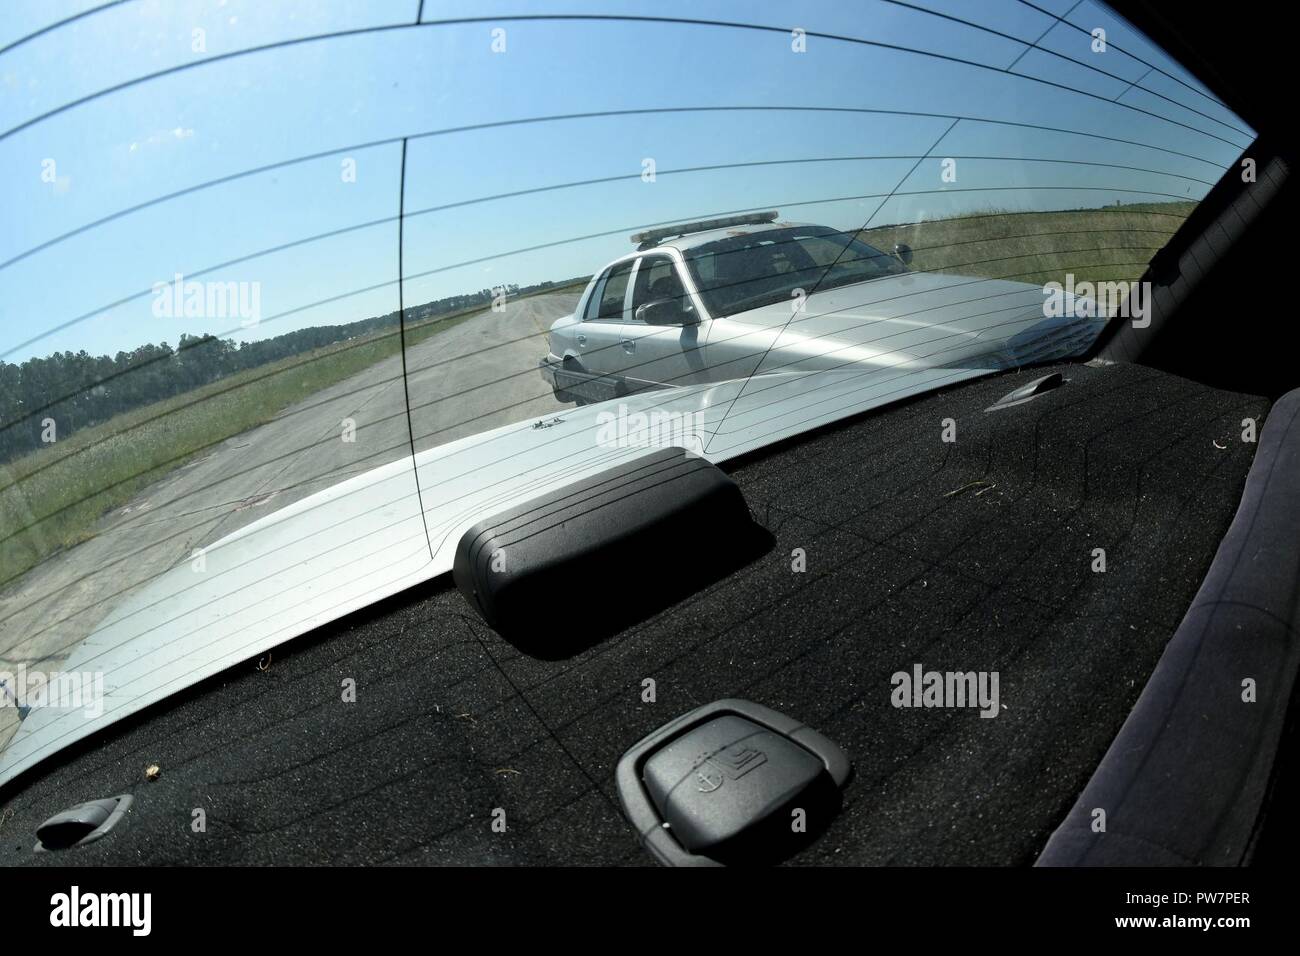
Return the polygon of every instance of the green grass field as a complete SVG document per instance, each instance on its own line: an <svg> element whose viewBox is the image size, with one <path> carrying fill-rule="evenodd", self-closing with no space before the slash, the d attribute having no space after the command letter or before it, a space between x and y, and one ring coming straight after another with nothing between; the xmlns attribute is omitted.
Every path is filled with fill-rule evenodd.
<svg viewBox="0 0 1300 956"><path fill-rule="evenodd" d="M89 538L100 516L128 502L143 488L220 442L274 418L280 411L386 358L399 354L399 332L392 331L336 344L233 375L203 387L120 415L99 425L75 433L39 451L0 467L0 588L50 554ZM417 324L405 331L410 346L481 313L478 309Z"/></svg>
<svg viewBox="0 0 1300 956"><path fill-rule="evenodd" d="M395 330L335 344L232 375L198 389L123 414L0 467L0 589L50 555L89 538L102 515L131 501L142 489L225 440L275 418L284 409L401 351L399 333ZM408 348L486 311L475 308L409 325L404 332ZM580 291L582 284L546 289L545 294Z"/></svg>
<svg viewBox="0 0 1300 956"><path fill-rule="evenodd" d="M100 518L176 468L224 440L270 420L286 408L400 351L396 331L330 346L244 372L78 432L44 449L0 467L0 589L51 554L91 537ZM1041 285L1073 273L1076 282L1135 280L1193 207L1193 203L1165 203L1055 212L1023 213L994 209L957 218L862 231L862 239L887 252L899 241L913 247L915 270L1014 280ZM413 325L405 331L408 344L418 343L483 311L478 309ZM547 289L547 293L579 290L581 285Z"/></svg>
<svg viewBox="0 0 1300 956"><path fill-rule="evenodd" d="M1019 213L996 209L957 218L866 230L859 237L887 253L899 242L913 246L913 268L921 271L1006 279L1040 285L1050 281L1064 282L1066 272L1073 273L1076 281L1136 281L1155 251L1163 245L1195 206L1189 201L1042 213Z"/></svg>

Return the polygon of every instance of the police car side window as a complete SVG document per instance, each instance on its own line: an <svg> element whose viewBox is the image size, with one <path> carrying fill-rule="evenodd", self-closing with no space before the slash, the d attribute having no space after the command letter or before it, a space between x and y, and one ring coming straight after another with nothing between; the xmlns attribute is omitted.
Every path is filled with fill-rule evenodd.
<svg viewBox="0 0 1300 956"><path fill-rule="evenodd" d="M612 268L604 283L599 296L600 305L598 315L599 319L610 321L623 319L625 299L628 281L634 260L625 262Z"/></svg>
<svg viewBox="0 0 1300 956"><path fill-rule="evenodd" d="M601 275L594 284L582 317L584 321L591 321L597 317L605 285L612 270L607 268Z"/></svg>
<svg viewBox="0 0 1300 956"><path fill-rule="evenodd" d="M638 306L654 301L669 299L680 304L684 302L685 292L672 261L669 257L660 255L642 258L634 287L632 307L634 316Z"/></svg>

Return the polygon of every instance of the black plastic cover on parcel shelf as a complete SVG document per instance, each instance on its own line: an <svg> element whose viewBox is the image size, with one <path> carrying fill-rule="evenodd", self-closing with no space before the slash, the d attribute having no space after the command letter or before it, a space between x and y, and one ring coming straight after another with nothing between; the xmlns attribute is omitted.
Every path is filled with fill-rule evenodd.
<svg viewBox="0 0 1300 956"><path fill-rule="evenodd" d="M490 517L468 530L459 542L453 565L454 582L468 601L497 632L544 655L566 653L572 640L593 631L613 632L647 610L665 606L730 569L729 560L748 553L758 530L738 486L716 466L676 446L656 451Z"/></svg>

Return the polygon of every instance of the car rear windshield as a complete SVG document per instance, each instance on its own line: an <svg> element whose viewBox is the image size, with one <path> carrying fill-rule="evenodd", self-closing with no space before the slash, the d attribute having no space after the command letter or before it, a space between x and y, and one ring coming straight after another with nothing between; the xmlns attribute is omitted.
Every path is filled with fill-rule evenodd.
<svg viewBox="0 0 1300 956"><path fill-rule="evenodd" d="M1092 293L1132 285L1218 181L1253 174L1255 132L1204 84L1100 0L788 0L772 3L461 0L29 0L0 3L0 414L0 784L33 761L196 681L366 603L443 572L462 525L626 459L662 437L604 443L601 415L628 399L703 423L688 442L713 463L968 374L1082 356L1129 298ZM692 320L567 331L594 276L592 319L675 292L657 271L629 291L627 261L647 231L740 218L749 222L689 251L689 269L712 316L772 304L763 334L704 335ZM71 662L104 679L100 718L15 697L20 668L50 677ZM555 388L537 369L554 329L601 387L586 395ZM289 535L285 521L302 519L313 529ZM666 387L626 394L629 381ZM1075 298L1099 307L1068 315Z"/></svg>
<svg viewBox="0 0 1300 956"><path fill-rule="evenodd" d="M731 237L701 245L686 252L688 267L709 312L714 317L730 315L742 311L820 290L859 283L907 271L901 261L856 238L825 227L792 227Z"/></svg>

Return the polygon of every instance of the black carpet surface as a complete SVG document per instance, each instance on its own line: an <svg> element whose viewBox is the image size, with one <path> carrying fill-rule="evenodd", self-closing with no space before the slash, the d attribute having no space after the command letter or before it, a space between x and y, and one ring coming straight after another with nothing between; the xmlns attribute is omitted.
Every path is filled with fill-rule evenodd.
<svg viewBox="0 0 1300 956"><path fill-rule="evenodd" d="M1268 403L1136 366L1060 366L1067 384L1018 406L985 412L999 396L1048 372L1044 368L997 376L859 417L726 466L775 542L769 551L720 581L612 637L553 661L525 655L484 626L446 577L279 648L264 670L249 661L39 768L0 794L0 862L12 864L394 863L401 864L649 864L618 808L612 777L619 756L640 737L687 710L720 697L746 697L807 722L846 748L856 765L840 814L795 864L1030 864L1071 806L1119 728L1191 600L1239 501L1255 446L1242 441L1242 419L1263 419ZM894 708L890 676L917 664L931 671L997 671L1001 709L993 719L974 709ZM110 837L84 848L49 855L31 852L38 822L73 803L126 792L136 795L131 814ZM563 650L566 627L582 615L582 581L535 612L538 629ZM627 567L626 587L651 590L673 567ZM682 541L683 563L727 541ZM942 442L943 419L955 422L956 442ZM348 678L357 681L356 703L341 700ZM156 762L162 777L147 784L142 771ZM796 548L805 554L806 571L791 570ZM505 833L493 832L494 811L504 811ZM1105 572L1093 571L1097 548L1105 550ZM193 832L197 809L207 831Z"/></svg>

